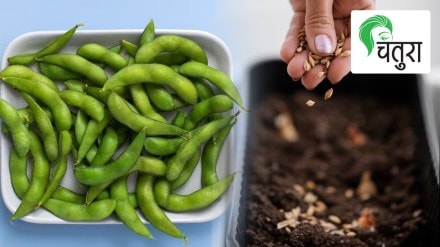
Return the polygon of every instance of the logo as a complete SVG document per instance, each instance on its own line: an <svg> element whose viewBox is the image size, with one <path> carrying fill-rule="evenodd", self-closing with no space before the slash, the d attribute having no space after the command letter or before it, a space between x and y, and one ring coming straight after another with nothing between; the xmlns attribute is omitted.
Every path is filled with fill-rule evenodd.
<svg viewBox="0 0 440 247"><path fill-rule="evenodd" d="M363 11L352 11L352 24L351 28L352 40L352 73L430 73L430 12L417 10L413 11L387 11L365 10Z"/></svg>

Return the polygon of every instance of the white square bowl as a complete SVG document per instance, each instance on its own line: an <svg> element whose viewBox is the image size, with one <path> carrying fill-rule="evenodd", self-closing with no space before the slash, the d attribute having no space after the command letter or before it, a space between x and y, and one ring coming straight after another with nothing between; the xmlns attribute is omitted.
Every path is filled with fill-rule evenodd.
<svg viewBox="0 0 440 247"><path fill-rule="evenodd" d="M206 53L210 66L218 69L230 76L232 75L232 67L231 56L228 48L224 42L216 36L208 32L197 30L162 30L158 29L155 34L176 34L190 39L198 43ZM110 47L119 44L122 39L136 43L143 30L139 29L131 30L78 30L60 53L74 53L79 46L85 43L94 42ZM47 43L66 31L38 31L24 34L13 40L6 49L2 57L1 70L8 65L7 58L19 54L34 52L40 49ZM9 156L11 149L11 144L8 136L0 133L0 164L1 172L0 181L2 197L7 208L13 213L18 208L20 201L13 190L11 183L9 169ZM173 223L198 223L212 220L224 213L231 201L231 188L221 198L208 207L194 212L176 213L167 212L168 216ZM114 216L99 222L67 222L58 218L44 209L38 209L21 219L33 223L56 224L117 224L122 223ZM218 160L218 174L220 178L233 173L235 157L234 148L234 131L231 131ZM23 100L18 95L16 91L4 83L0 83L0 97L18 107L24 106ZM175 193L188 194L200 188L200 166L199 164L189 181ZM69 161L69 167L61 184L66 187L78 192L84 192L85 188L80 186L74 179L72 168L73 162ZM133 184L129 184L129 188L133 188Z"/></svg>

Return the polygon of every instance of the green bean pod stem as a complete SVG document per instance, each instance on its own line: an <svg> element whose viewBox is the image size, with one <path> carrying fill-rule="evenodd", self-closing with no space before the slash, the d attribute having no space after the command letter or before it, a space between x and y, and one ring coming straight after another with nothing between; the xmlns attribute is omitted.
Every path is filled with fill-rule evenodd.
<svg viewBox="0 0 440 247"><path fill-rule="evenodd" d="M76 25L45 45L42 49L34 53L16 55L8 58L8 64L15 64L28 65L34 62L39 58L47 55L56 53L62 49L72 37L76 31L78 27L83 26L83 24L78 24Z"/></svg>
<svg viewBox="0 0 440 247"><path fill-rule="evenodd" d="M33 160L32 179L28 189L23 196L21 201L18 207L12 216L10 220L15 220L23 217L27 215L33 211L40 200L43 196L47 186L49 179L50 167L49 162L46 157L41 141L35 132L29 130L29 135L31 138L30 154L31 152Z"/></svg>
<svg viewBox="0 0 440 247"><path fill-rule="evenodd" d="M140 155L143 148L143 144L145 140L145 131L140 131L134 139L126 149L120 154L116 160L104 166L93 167L83 166L75 166L74 170L74 174L77 180L81 183L87 185L95 185L107 182L124 175L128 173L133 166L135 165L137 160Z"/></svg>
<svg viewBox="0 0 440 247"><path fill-rule="evenodd" d="M182 171L185 165L188 161L194 154L199 147L204 143L214 136L218 131L225 127L229 124L236 119L236 114L234 114L222 118L222 119L212 121L205 124L199 127L192 132L191 138L184 142L173 156L170 157L167 161L167 171L166 176L169 181L173 181L178 178Z"/></svg>
<svg viewBox="0 0 440 247"><path fill-rule="evenodd" d="M176 238L181 238L186 239L185 235L175 226L165 213L159 206L155 200L153 188L155 176L145 173L139 175L137 179L136 186L136 196L138 203L140 209L145 218L156 228L167 234Z"/></svg>
<svg viewBox="0 0 440 247"><path fill-rule="evenodd" d="M65 90L61 92L60 91L59 95L64 102L68 105L76 107L80 109L85 113L87 113L91 117L97 121L101 121L104 116L104 106L100 101L93 97L74 90Z"/></svg>
<svg viewBox="0 0 440 247"><path fill-rule="evenodd" d="M51 88L47 86L42 84L37 87L33 84L35 84L32 80L17 78L10 77L6 77L1 79L12 87L20 91L26 92L40 101L44 104L49 107L53 115L55 125L58 131L69 130L72 124L72 118L71 113L69 108L59 96L57 92Z"/></svg>
<svg viewBox="0 0 440 247"><path fill-rule="evenodd" d="M90 61L78 55L74 54L52 54L39 58L38 61L54 64L77 73L82 75L86 77L90 82L95 84L101 87L107 81L108 77L106 73L102 68Z"/></svg>
<svg viewBox="0 0 440 247"><path fill-rule="evenodd" d="M0 98L0 117L3 123L8 127L13 143L14 148L19 156L25 156L28 152L30 148L31 142L28 131L28 129L24 124L21 119L16 108L8 102Z"/></svg>
<svg viewBox="0 0 440 247"><path fill-rule="evenodd" d="M165 209L171 212L185 212L192 211L204 208L210 205L222 196L226 192L233 180L235 174L231 174L220 180L211 185L202 188L190 194L186 195L182 195L171 193L169 195L166 202L161 206Z"/></svg>
<svg viewBox="0 0 440 247"><path fill-rule="evenodd" d="M127 66L116 73L107 80L103 87L103 91L108 90L123 86L142 83L153 83L167 86L174 90L187 104L195 104L197 97L197 92L192 82L185 77L180 75L168 66L160 64L133 64Z"/></svg>
<svg viewBox="0 0 440 247"><path fill-rule="evenodd" d="M179 67L179 73L186 76L191 77L201 78L205 79L211 83L230 97L235 102L236 102L241 109L245 110L244 104L240 94L237 88L234 83L227 74L222 71L202 63L195 61L190 61L183 64Z"/></svg>
<svg viewBox="0 0 440 247"><path fill-rule="evenodd" d="M146 132L146 134L150 136L161 135L178 135L182 136L188 134L188 132L184 130L173 125L152 119L143 116L137 113L130 109L128 102L116 93L111 93L109 97L107 102L108 108L112 115L114 119L135 131L138 132L142 130Z"/></svg>
<svg viewBox="0 0 440 247"><path fill-rule="evenodd" d="M122 176L116 180L112 183L110 188L111 198L116 200L116 204L115 211L118 217L123 223L125 225L130 229L136 233L144 237L153 238L152 234L144 224L133 206L129 203L127 180L128 176Z"/></svg>
<svg viewBox="0 0 440 247"><path fill-rule="evenodd" d="M113 199L105 199L94 202L86 206L77 203L64 201L56 199L50 198L43 204L43 207L59 218L66 221L77 222L94 222L101 221L107 218L114 212L116 205L116 201Z"/></svg>
<svg viewBox="0 0 440 247"><path fill-rule="evenodd" d="M150 42L146 43L139 47L135 57L136 63L145 64L153 62L157 55L163 52L176 52L182 54L187 57L193 60L206 64L208 64L208 60L204 50L201 46L194 41L190 39L178 35L168 34L160 35Z"/></svg>

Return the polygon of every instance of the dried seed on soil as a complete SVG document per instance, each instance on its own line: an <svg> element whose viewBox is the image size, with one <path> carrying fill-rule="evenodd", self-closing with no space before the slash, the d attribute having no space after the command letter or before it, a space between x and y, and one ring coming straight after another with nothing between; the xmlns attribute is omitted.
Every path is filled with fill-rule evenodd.
<svg viewBox="0 0 440 247"><path fill-rule="evenodd" d="M376 226L376 222L375 218L373 214L373 210L370 208L364 208L361 213L361 215L357 220L357 226L360 228L374 230Z"/></svg>
<svg viewBox="0 0 440 247"><path fill-rule="evenodd" d="M372 181L371 176L371 172L369 171L364 171L361 176L361 179L358 187L357 190L358 197L363 201L370 199L373 196L377 194L377 189L375 183Z"/></svg>
<svg viewBox="0 0 440 247"><path fill-rule="evenodd" d="M304 197L303 199L304 201L305 202L309 204L312 204L316 202L318 198L317 197L317 196L310 192L307 192Z"/></svg>
<svg viewBox="0 0 440 247"><path fill-rule="evenodd" d="M342 222L340 218L334 215L329 215L328 218L331 222L338 224L341 224Z"/></svg>

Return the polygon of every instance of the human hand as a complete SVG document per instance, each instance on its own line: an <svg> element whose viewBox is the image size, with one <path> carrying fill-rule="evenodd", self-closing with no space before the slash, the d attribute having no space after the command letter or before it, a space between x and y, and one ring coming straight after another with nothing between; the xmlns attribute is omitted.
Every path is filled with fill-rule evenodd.
<svg viewBox="0 0 440 247"><path fill-rule="evenodd" d="M339 55L342 51L351 50L351 43L349 23L350 15L352 10L360 10L373 9L375 5L375 0L290 0L294 13L290 26L280 52L281 59L288 64L287 71L290 76L294 80L301 80L305 88L310 90L315 88L318 84L322 82L326 76L331 83L338 83L350 70L350 58L347 52L342 56ZM322 64L318 63L310 68L305 68L304 64L312 53L316 57L327 57L331 62ZM305 40L302 44L307 44L297 51L301 44L298 35L305 29ZM335 51L339 48L338 55L339 56L335 56Z"/></svg>

